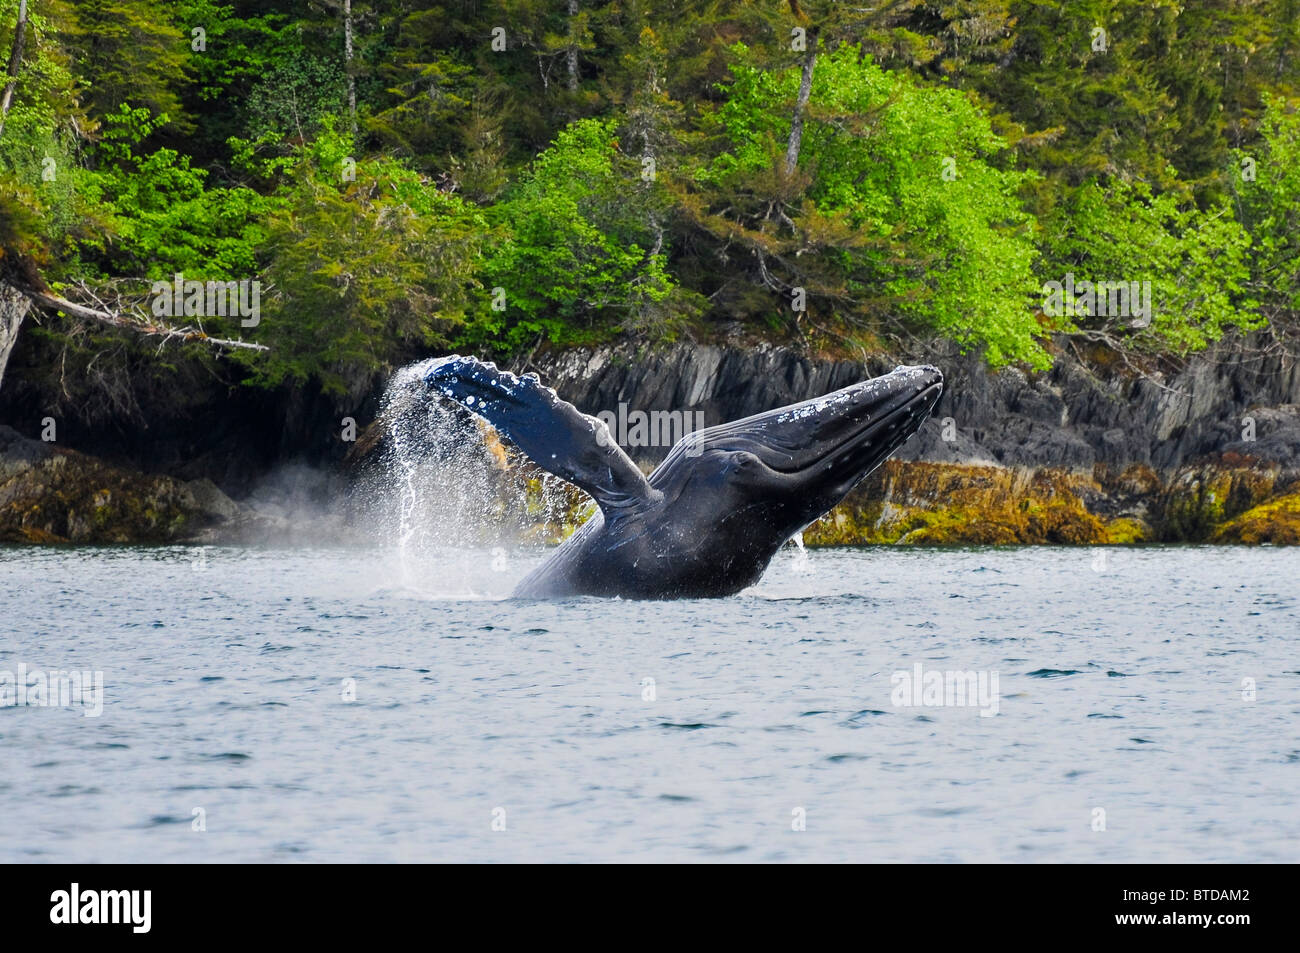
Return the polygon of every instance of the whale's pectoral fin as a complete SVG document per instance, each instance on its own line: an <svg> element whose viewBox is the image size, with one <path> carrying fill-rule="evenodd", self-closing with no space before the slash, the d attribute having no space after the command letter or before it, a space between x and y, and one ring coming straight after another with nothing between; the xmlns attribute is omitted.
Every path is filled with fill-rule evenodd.
<svg viewBox="0 0 1300 953"><path fill-rule="evenodd" d="M595 499L607 517L656 501L661 495L650 487L642 473L611 437L604 422L583 414L542 384L535 375L517 376L471 357L452 356L440 362L424 375L424 382L433 390L486 420L542 468L581 488Z"/></svg>

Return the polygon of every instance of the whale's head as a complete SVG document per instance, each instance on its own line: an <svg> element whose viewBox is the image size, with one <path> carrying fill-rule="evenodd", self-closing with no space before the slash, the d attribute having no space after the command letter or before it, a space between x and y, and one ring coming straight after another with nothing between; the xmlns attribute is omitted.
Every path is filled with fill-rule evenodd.
<svg viewBox="0 0 1300 953"><path fill-rule="evenodd" d="M693 433L680 440L650 479L651 485L665 490L667 505L693 510L712 523L732 523L734 528L753 527L746 535L758 546L780 545L840 502L856 484L918 430L941 396L944 376L933 366L900 366L889 374L857 383L827 395Z"/></svg>

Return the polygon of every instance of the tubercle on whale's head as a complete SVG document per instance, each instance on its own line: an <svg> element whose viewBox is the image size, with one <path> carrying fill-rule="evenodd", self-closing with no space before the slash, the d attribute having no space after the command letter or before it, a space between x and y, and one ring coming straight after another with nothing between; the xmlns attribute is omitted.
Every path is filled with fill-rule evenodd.
<svg viewBox="0 0 1300 953"><path fill-rule="evenodd" d="M920 428L943 393L944 377L936 367L927 365L897 367L893 372L848 386L830 394L694 433L674 449L651 481L652 485L676 483L686 489L688 484L710 484L720 510L737 509L789 536L820 517Z"/></svg>

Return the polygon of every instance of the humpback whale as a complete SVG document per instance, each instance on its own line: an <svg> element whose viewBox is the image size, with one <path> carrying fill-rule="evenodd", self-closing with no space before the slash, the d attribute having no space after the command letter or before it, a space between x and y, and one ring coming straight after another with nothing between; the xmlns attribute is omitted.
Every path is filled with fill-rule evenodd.
<svg viewBox="0 0 1300 953"><path fill-rule="evenodd" d="M583 595L648 599L722 597L756 583L784 542L826 513L921 426L942 393L943 375L933 366L907 366L819 397L685 435L647 479L611 437L605 422L577 411L532 374L517 376L475 358L455 355L433 362L421 376L427 390L480 416L539 466L584 490L600 509L517 586L514 597L551 598Z"/></svg>

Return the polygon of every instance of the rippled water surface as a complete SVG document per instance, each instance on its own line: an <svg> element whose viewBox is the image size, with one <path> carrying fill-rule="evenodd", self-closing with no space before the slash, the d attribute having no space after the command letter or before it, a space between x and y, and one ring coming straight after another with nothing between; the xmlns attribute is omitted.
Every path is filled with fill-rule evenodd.
<svg viewBox="0 0 1300 953"><path fill-rule="evenodd" d="M7 861L265 861L584 860L867 861L1300 861L1300 552L1277 549L1159 548L1106 552L1079 549L783 551L759 587L732 599L667 603L609 601L521 602L502 598L541 553L447 553L413 566L375 549L0 548L0 670L101 670L105 701L99 718L75 707L0 706L0 859ZM891 675L922 669L998 673L997 714L984 718L977 706L896 706Z"/></svg>

